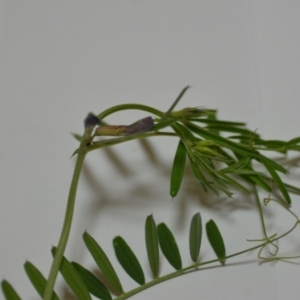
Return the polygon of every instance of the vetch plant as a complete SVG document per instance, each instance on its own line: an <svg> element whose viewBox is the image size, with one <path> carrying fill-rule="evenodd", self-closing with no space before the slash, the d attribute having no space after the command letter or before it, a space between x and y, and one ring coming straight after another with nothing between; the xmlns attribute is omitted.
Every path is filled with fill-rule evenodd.
<svg viewBox="0 0 300 300"><path fill-rule="evenodd" d="M299 258L300 256L286 257L278 255L279 248L275 241L282 239L296 229L300 221L296 214L290 210L291 194L300 194L300 189L283 181L280 174L287 174L286 168L264 154L268 151L276 152L285 155L288 151L300 151L300 137L287 141L262 139L259 134L246 128L245 123L219 120L215 110L200 108L186 108L178 111L174 109L189 87L187 86L181 92L167 112L162 112L152 107L138 104L127 104L111 107L98 115L88 114L84 122L84 134L74 136L80 143L78 149L73 154L77 159L70 188L65 217L58 245L52 248L53 262L47 278L30 262L26 262L24 266L29 278L39 295L45 300L59 299L54 290L58 272L62 274L65 281L78 299L91 299L91 295L101 299L126 299L152 286L199 269L206 265L220 263L224 265L231 258L257 249L259 258L265 261L285 260ZM216 219L203 222L200 212L196 212L192 217L188 234L190 256L193 263L188 266L183 266L179 247L172 232L165 223L156 224L154 216L150 214L145 221L145 248L153 279L147 282L141 265L132 249L122 237L118 236L113 239L114 252L120 264L128 275L139 285L127 292L110 261L111 253L105 253L97 241L87 232L82 233L85 245L105 279L103 282L90 271L78 263L69 261L64 255L71 229L78 182L85 157L90 152L132 140L148 138L156 136L164 136L179 139L170 176L170 194L173 199L180 190L186 163L189 163L192 173L204 190L231 197L236 189L243 192L246 200L254 193L263 233L263 239L251 240L255 245L231 254L222 236L222 228L218 227ZM269 201L276 203L295 217L294 225L287 231L279 235L267 233L262 205L269 205ZM129 125L107 125L105 118L114 113L126 110L138 110L151 114ZM201 245L205 234L216 258L208 261L200 261ZM10 283L3 279L2 290L5 298L9 300L21 299ZM160 275L160 250L170 265L174 268L174 272ZM274 250L267 256L262 255L263 251L268 245L272 245ZM259 190L265 191L270 196L260 200ZM265 173L256 167L262 165L266 171Z"/></svg>

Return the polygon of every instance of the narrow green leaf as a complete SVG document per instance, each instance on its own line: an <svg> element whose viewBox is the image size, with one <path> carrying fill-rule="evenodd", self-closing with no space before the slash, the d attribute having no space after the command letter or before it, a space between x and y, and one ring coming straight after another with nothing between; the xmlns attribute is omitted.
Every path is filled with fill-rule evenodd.
<svg viewBox="0 0 300 300"><path fill-rule="evenodd" d="M266 157L262 156L261 155L260 160L266 168L274 181L278 188L281 192L284 198L288 204L291 204L291 201L290 196L285 185L277 173L274 168L274 164L270 163L273 162L269 159L266 159Z"/></svg>
<svg viewBox="0 0 300 300"><path fill-rule="evenodd" d="M267 183L261 176L252 175L248 175L248 176L244 178L249 179L253 182L258 185L266 191L271 193L272 189Z"/></svg>
<svg viewBox="0 0 300 300"><path fill-rule="evenodd" d="M6 299L7 300L21 300L21 299L17 293L8 281L4 280L1 283L2 290L4 295Z"/></svg>
<svg viewBox="0 0 300 300"><path fill-rule="evenodd" d="M300 151L300 145L288 145L286 148L286 150L289 150Z"/></svg>
<svg viewBox="0 0 300 300"><path fill-rule="evenodd" d="M217 143L220 147L225 147L244 156L258 157L258 152L249 148L250 147L243 146L245 145L238 144L223 137L219 135L209 131L196 125L191 123L192 122L187 122L186 125L188 128L197 134L205 139L212 140Z"/></svg>
<svg viewBox="0 0 300 300"><path fill-rule="evenodd" d="M274 160L270 159L267 157L263 155L260 155L259 158L260 161L263 160L262 164L263 162L264 166L266 162L272 169L273 169L285 174L287 173L287 171L284 167L280 165L276 162Z"/></svg>
<svg viewBox="0 0 300 300"><path fill-rule="evenodd" d="M83 235L83 239L89 251L93 257L96 263L100 269L104 276L113 288L119 293L123 293L123 289L119 279L114 269L105 253L96 241L86 232Z"/></svg>
<svg viewBox="0 0 300 300"><path fill-rule="evenodd" d="M145 284L145 277L143 271L139 262L137 258L131 249L122 237L119 236L113 239L113 244L116 256L119 262L122 266L128 275L139 284L141 285Z"/></svg>
<svg viewBox="0 0 300 300"><path fill-rule="evenodd" d="M207 118L210 120L217 120L217 110L215 109L208 109L206 110L207 114Z"/></svg>
<svg viewBox="0 0 300 300"><path fill-rule="evenodd" d="M72 262L73 267L74 267L84 282L88 289L90 293L100 299L105 300L110 300L112 299L111 295L106 287L95 275L85 268L81 266L81 265L75 262Z"/></svg>
<svg viewBox="0 0 300 300"><path fill-rule="evenodd" d="M78 134L72 133L72 135L77 141L81 142L82 138L82 136Z"/></svg>
<svg viewBox="0 0 300 300"><path fill-rule="evenodd" d="M180 139L175 155L171 174L170 191L170 195L171 195L173 199L177 194L180 188L183 177L185 167L186 157L186 149L182 141Z"/></svg>
<svg viewBox="0 0 300 300"><path fill-rule="evenodd" d="M249 138L251 136L253 136L257 138L260 136L256 133L247 129L243 128L229 126L219 125L210 125L206 127L204 127L212 131L229 132L234 133L238 133L242 136Z"/></svg>
<svg viewBox="0 0 300 300"><path fill-rule="evenodd" d="M279 148L284 147L286 146L286 142L278 140L266 140L256 139L255 141L255 145L259 145L264 146L267 148Z"/></svg>
<svg viewBox="0 0 300 300"><path fill-rule="evenodd" d="M72 154L70 158L71 158L77 154L78 154L79 150L79 148L75 150Z"/></svg>
<svg viewBox="0 0 300 300"><path fill-rule="evenodd" d="M248 137L241 135L231 135L227 137L229 139L240 140L240 143L246 146L249 146L249 137Z"/></svg>
<svg viewBox="0 0 300 300"><path fill-rule="evenodd" d="M262 188L266 191L270 193L272 190L271 186L265 181L263 177L255 175L247 175L249 176L244 176L244 178L251 180L249 181L256 184Z"/></svg>
<svg viewBox="0 0 300 300"><path fill-rule="evenodd" d="M200 213L198 213L193 216L190 226L189 239L189 246L191 258L194 262L197 262L199 257L202 235L202 223Z"/></svg>
<svg viewBox="0 0 300 300"><path fill-rule="evenodd" d="M246 193L249 193L249 190L237 181L233 179L225 174L222 174L222 177L229 183L233 186L242 191Z"/></svg>
<svg viewBox="0 0 300 300"><path fill-rule="evenodd" d="M237 170L234 170L230 172L224 172L227 173L231 173L241 175L257 175L262 176L266 175L264 173L253 170L245 169L239 169L241 170L235 169ZM221 171L223 171L222 169Z"/></svg>
<svg viewBox="0 0 300 300"><path fill-rule="evenodd" d="M226 254L224 242L220 232L216 224L213 220L211 220L206 223L206 232L209 242L215 253L218 258L222 260L219 261L223 264L225 263L224 258Z"/></svg>
<svg viewBox="0 0 300 300"><path fill-rule="evenodd" d="M64 257L63 258L60 267L60 272L68 285L78 299L88 300L92 300L87 287L82 279L76 270L70 262ZM57 249L58 248L54 247L52 249L52 255L54 256Z"/></svg>
<svg viewBox="0 0 300 300"><path fill-rule="evenodd" d="M43 297L46 284L47 280L46 279L38 269L31 263L27 261L24 265L25 270L31 282L40 296ZM59 299L57 295L56 295L54 291L52 295L52 300L57 300Z"/></svg>
<svg viewBox="0 0 300 300"><path fill-rule="evenodd" d="M300 188L286 183L284 182L282 183L285 185L286 189L292 193L297 194L299 195L300 193Z"/></svg>
<svg viewBox="0 0 300 300"><path fill-rule="evenodd" d="M171 265L177 270L183 269L182 268L182 263L180 253L175 239L172 233L169 229L164 223L160 223L157 228L158 229L158 233L159 243L162 251L164 255Z"/></svg>
<svg viewBox="0 0 300 300"><path fill-rule="evenodd" d="M230 126L234 127L235 126L243 127L247 124L245 123L239 122L235 122L219 120L199 118L200 119L192 119L189 121L194 121L203 123L208 125L215 126L213 125L220 126Z"/></svg>
<svg viewBox="0 0 300 300"><path fill-rule="evenodd" d="M257 174L238 174L247 181L253 184L257 184L258 185L262 188L268 192L272 192L272 188L268 185L264 179L265 175L258 175L261 173L257 172ZM236 154L237 159L238 157L238 162L233 165L229 166L228 169L232 168L230 167L232 166L240 168L240 169L253 171L255 172L252 166L250 161L250 157L244 157L238 154ZM228 168L222 170L222 171L227 169Z"/></svg>
<svg viewBox="0 0 300 300"><path fill-rule="evenodd" d="M292 139L286 143L286 146L296 145L300 143L300 137L297 137Z"/></svg>
<svg viewBox="0 0 300 300"><path fill-rule="evenodd" d="M191 131L184 126L178 123L177 123L175 124L174 124L173 128L179 137L184 141L188 140L189 141L193 143L195 143L199 141L199 138L196 138Z"/></svg>
<svg viewBox="0 0 300 300"><path fill-rule="evenodd" d="M171 126L179 120L182 118L180 117L176 117L178 118L167 119L154 125L153 130L153 131L157 131L161 129L166 127Z"/></svg>
<svg viewBox="0 0 300 300"><path fill-rule="evenodd" d="M146 218L145 229L145 236L147 253L150 266L153 274L155 278L158 277L159 271L159 250L158 237L157 228L154 219L152 215L150 215Z"/></svg>
<svg viewBox="0 0 300 300"><path fill-rule="evenodd" d="M211 110L211 111L210 115L208 112L207 117L207 119L213 121L218 121L217 116L217 110ZM211 130L211 132L212 132L219 135L219 131L215 130Z"/></svg>
<svg viewBox="0 0 300 300"><path fill-rule="evenodd" d="M228 159L227 162L228 167L224 168L220 170L221 172L228 173L233 172L237 170L242 170L247 169L247 167L249 164L250 158L248 157L242 158L237 161L237 162L232 158L229 156L226 158ZM223 156L225 152L223 150L222 154Z"/></svg>
<svg viewBox="0 0 300 300"><path fill-rule="evenodd" d="M207 192L209 184L206 179L197 165L189 155L189 160L191 169L193 174L195 178L199 180L205 192Z"/></svg>
<svg viewBox="0 0 300 300"><path fill-rule="evenodd" d="M199 169L197 165L189 155L190 168L191 167L192 172L196 179L197 179L202 182L206 181L204 176Z"/></svg>
<svg viewBox="0 0 300 300"><path fill-rule="evenodd" d="M159 123L160 123L166 120L169 116L172 111L183 96L185 92L186 92L189 87L190 86L186 86L181 92L174 102L169 109L162 117Z"/></svg>
<svg viewBox="0 0 300 300"><path fill-rule="evenodd" d="M219 191L221 191L225 193L228 197L232 197L232 193L228 190L227 184L228 182L222 178L221 174L216 170L211 160L204 158L204 159L199 157L197 164L198 172L199 174L203 172L206 175L207 179L202 183L206 186L205 191L207 187L208 188L218 195L219 195Z"/></svg>

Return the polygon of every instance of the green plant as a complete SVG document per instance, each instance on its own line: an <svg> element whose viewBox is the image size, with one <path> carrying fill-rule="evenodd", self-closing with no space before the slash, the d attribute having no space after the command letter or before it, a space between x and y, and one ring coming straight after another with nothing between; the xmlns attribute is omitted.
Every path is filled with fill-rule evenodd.
<svg viewBox="0 0 300 300"><path fill-rule="evenodd" d="M215 110L196 108L187 108L177 111L173 110L189 87L185 87L181 92L168 111L164 113L149 106L134 104L119 105L105 110L97 116L89 114L85 120L85 130L83 136L73 135L80 143L79 148L72 154L78 156L70 189L65 218L60 239L57 247L53 247L52 252L54 260L47 280L32 263L26 262L24 266L26 273L42 299L59 299L54 290L56 278L59 271L78 299L91 299L91 294L100 299L112 299L111 290L118 296L114 299L126 299L156 284L201 268L206 265L219 262L224 265L227 260L235 256L258 249L258 257L266 261L289 259L298 257L284 257L277 255L279 248L275 242L292 232L299 225L299 219L290 209L291 200L290 193L300 194L300 189L282 181L278 173L286 174L287 168L262 153L269 151L285 154L289 151L300 151L300 137L289 141L273 140L264 140L255 132L247 129L244 123L218 120ZM156 136L165 136L179 138L170 179L170 194L172 198L176 197L180 189L187 159L193 174L205 191L212 191L217 194L222 193L231 198L234 190L239 190L248 196L254 193L263 231L263 240L254 240L258 245L228 255L221 232L213 219L205 223L205 233L217 259L206 261L199 261L203 227L200 213L194 214L191 220L189 234L189 247L192 264L183 268L180 252L173 234L165 223L156 224L153 215L148 215L145 224L145 243L150 267L153 274L153 280L146 282L143 270L133 251L123 238L119 236L113 239L113 243L116 256L121 265L129 276L138 283L138 287L126 293L108 257L94 238L85 232L83 236L84 243L101 271L108 286L99 280L92 272L75 262L69 262L64 255L71 227L78 183L84 159L89 152L136 139L148 138ZM294 224L286 233L268 235L261 204L267 205L271 201L278 203L296 219ZM139 110L152 114L128 126L110 126L103 121L108 115L124 110ZM175 271L165 275L159 276L159 248ZM4 279L1 286L6 299L21 299L10 284ZM264 247L271 245L276 249L267 256L262 255ZM260 188L270 195L261 202L258 192ZM267 172L258 171L257 165L263 166ZM280 193L275 199L270 196L276 192ZM104 136L114 136L104 140ZM171 128L172 132L165 129Z"/></svg>

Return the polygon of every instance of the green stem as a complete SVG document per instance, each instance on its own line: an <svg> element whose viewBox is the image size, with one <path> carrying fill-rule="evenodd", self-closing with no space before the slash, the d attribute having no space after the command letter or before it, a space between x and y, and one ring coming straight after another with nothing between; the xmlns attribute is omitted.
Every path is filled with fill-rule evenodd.
<svg viewBox="0 0 300 300"><path fill-rule="evenodd" d="M70 187L69 194L65 216L61 234L60 238L54 258L52 264L49 274L46 286L44 293L44 300L49 300L52 298L53 290L62 259L67 243L71 227L73 217L75 201L78 183L81 171L85 156L87 152L86 145L86 140L83 136L80 146L75 167L72 180Z"/></svg>
<svg viewBox="0 0 300 300"><path fill-rule="evenodd" d="M118 105L110 108L104 111L98 115L100 121L109 115L116 112L126 110L139 110L146 111L153 114L158 116L161 117L165 114L164 113L156 109L149 106L137 104L121 104L123 105Z"/></svg>
<svg viewBox="0 0 300 300"><path fill-rule="evenodd" d="M255 196L255 197L258 208L261 222L264 235L265 238L268 239L267 233L265 225L263 213L259 198L257 190L255 185L254 184Z"/></svg>
<svg viewBox="0 0 300 300"><path fill-rule="evenodd" d="M52 264L49 274L45 290L43 300L49 300L52 298L53 290L64 252L65 251L70 232L73 216L75 203L77 188L82 166L86 155L88 151L94 150L98 148L102 148L130 140L138 138L156 135L173 135L168 133L160 133L140 134L132 136L128 136L123 138L117 139L113 139L109 141L102 141L104 142L97 145L90 145L88 150L86 145L91 139L90 135L86 132L82 139L79 149L76 163L70 188L65 217L60 238L54 258ZM157 115L161 117L163 113L153 108L147 106L131 104L121 105L109 109L105 111L99 115L100 120L106 116L119 110L134 109L144 110Z"/></svg>

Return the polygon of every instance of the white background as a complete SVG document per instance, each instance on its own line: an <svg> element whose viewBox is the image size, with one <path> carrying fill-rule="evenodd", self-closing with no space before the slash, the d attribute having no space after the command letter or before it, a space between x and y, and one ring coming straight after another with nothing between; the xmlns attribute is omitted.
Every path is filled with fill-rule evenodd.
<svg viewBox="0 0 300 300"><path fill-rule="evenodd" d="M24 299L39 299L23 271L23 263L29 259L47 276L51 261L50 248L57 244L64 215L69 186L75 161L69 158L77 145L70 132L82 133L84 116L90 111L98 113L111 106L126 103L138 103L151 105L165 112L184 86L192 85L178 107L201 106L218 109L220 119L243 121L267 139L288 139L299 136L300 80L300 1L294 1L41 1L1 1L1 40L0 180L0 276L10 281ZM133 248L145 269L147 280L151 279L144 246L144 219L152 212L157 223L165 221L176 235L185 266L190 263L187 242L189 221L194 213L200 211L204 223L213 217L219 225L225 241L228 254L255 245L246 241L247 238L262 238L260 226L253 199L237 196L233 200L203 194L199 185L191 178L188 166L181 193L172 201L168 193L170 171L177 140L170 138L157 138L150 141L150 147L156 155L152 160L143 150L141 143L133 142L104 151L92 153L87 159L79 187L74 223L66 256L94 270L95 268L83 244L81 236L85 229L95 237L108 253L127 290L137 286L124 272L115 260L111 241L115 235L122 235ZM260 264L254 252L229 262L227 268L218 266L169 281L146 291L132 299L296 299L300 293L299 281L300 265L283 262ZM274 203L267 208L271 233L283 231L295 221ZM126 112L109 118L111 124L131 123L148 114ZM298 232L292 238L280 243L282 255L299 254ZM215 257L204 235L201 256L202 261ZM71 299L61 281L56 287L63 299ZM293 210L300 215L299 197L293 196ZM163 258L161 275L173 270Z"/></svg>

